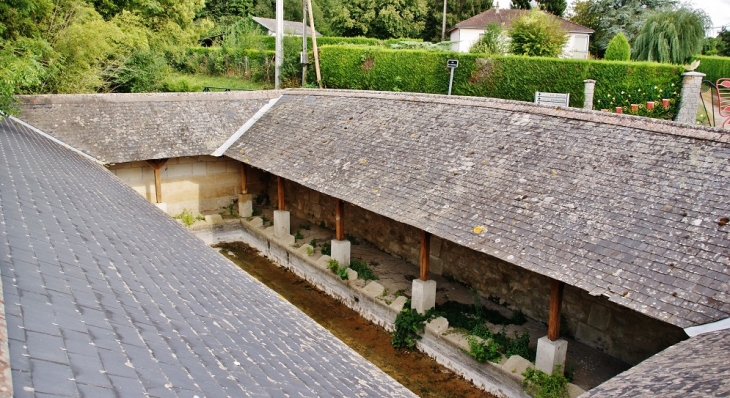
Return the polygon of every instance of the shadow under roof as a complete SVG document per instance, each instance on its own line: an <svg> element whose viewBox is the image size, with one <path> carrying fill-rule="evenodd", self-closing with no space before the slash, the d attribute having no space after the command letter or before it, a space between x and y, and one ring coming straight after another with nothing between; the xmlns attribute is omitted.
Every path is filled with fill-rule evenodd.
<svg viewBox="0 0 730 398"><path fill-rule="evenodd" d="M415 396L289 303L197 239L104 168L7 118L0 122L0 263L15 397L50 396L133 397L352 396Z"/></svg>
<svg viewBox="0 0 730 398"><path fill-rule="evenodd" d="M281 99L227 151L226 155L321 192L551 278L557 279L652 317L683 328L730 317L730 224L721 222L730 215L730 135L714 129L692 127L670 122L572 109L543 107L527 103L483 98L327 90L287 90Z"/></svg>
<svg viewBox="0 0 730 398"><path fill-rule="evenodd" d="M266 91L246 91L187 93L120 94L37 95L20 97L22 102L20 119L105 163L119 163L144 160L205 155L210 155L271 99L279 96L281 92L270 90Z"/></svg>

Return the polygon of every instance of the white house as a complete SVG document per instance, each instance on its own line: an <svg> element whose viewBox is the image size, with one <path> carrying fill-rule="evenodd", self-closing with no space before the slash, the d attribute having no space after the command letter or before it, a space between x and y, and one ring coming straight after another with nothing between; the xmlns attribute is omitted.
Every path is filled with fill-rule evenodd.
<svg viewBox="0 0 730 398"><path fill-rule="evenodd" d="M293 36L302 36L302 30L303 25L302 22L288 21L284 21L284 30L283 34ZM265 28L270 36L276 36L276 20L274 19L257 17L252 17L253 20ZM304 29L307 36L311 36L311 30L309 26L304 26ZM315 31L317 37L321 36L321 34Z"/></svg>
<svg viewBox="0 0 730 398"><path fill-rule="evenodd" d="M449 31L450 35L450 41L453 43L451 49L460 52L468 52L471 46L479 40L488 24L496 24L504 30L509 29L513 21L530 12L530 10L493 8L474 16L457 24ZM591 29L556 16L549 14L552 18L558 18L563 28L567 33L569 38L564 48L563 57L568 58L587 59L588 55L588 48L590 35L595 31Z"/></svg>

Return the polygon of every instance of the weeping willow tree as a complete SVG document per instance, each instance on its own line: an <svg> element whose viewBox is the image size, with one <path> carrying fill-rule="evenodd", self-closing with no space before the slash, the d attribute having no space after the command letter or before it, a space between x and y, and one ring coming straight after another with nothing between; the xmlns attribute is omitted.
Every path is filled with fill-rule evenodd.
<svg viewBox="0 0 730 398"><path fill-rule="evenodd" d="M672 11L658 12L647 19L635 40L632 50L632 55L635 60L655 61L665 63L681 64L687 61L694 55L700 53L705 32L705 28L708 24L709 18L703 11L683 8Z"/></svg>

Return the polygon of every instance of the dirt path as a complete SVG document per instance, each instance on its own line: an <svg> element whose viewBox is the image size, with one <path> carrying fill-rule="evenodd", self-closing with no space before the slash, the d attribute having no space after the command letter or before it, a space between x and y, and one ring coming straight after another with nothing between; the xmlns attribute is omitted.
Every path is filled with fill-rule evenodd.
<svg viewBox="0 0 730 398"><path fill-rule="evenodd" d="M360 317L359 314L314 287L286 269L278 267L256 253L254 249L241 242L219 244L222 253L248 273L281 295L327 329L346 344L415 393L422 397L493 397L434 361L421 352L396 351L390 343L390 334L381 328ZM227 253L232 252L234 257Z"/></svg>

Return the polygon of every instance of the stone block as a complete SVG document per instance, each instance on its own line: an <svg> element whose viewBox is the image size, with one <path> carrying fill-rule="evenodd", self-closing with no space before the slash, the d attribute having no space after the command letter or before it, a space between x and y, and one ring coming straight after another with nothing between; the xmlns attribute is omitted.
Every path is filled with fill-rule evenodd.
<svg viewBox="0 0 730 398"><path fill-rule="evenodd" d="M608 326L610 319L611 313L609 309L601 305L594 303L591 307L590 314L588 320L588 324L593 327L599 330L605 330Z"/></svg>
<svg viewBox="0 0 730 398"><path fill-rule="evenodd" d="M428 310L435 307L436 289L436 281L433 280L423 281L419 279L414 279L412 285L412 289L411 308L416 309L417 313L423 314Z"/></svg>
<svg viewBox="0 0 730 398"><path fill-rule="evenodd" d="M274 227L272 226L268 226L270 227L265 228L263 232L264 232L265 235L270 237L274 237Z"/></svg>
<svg viewBox="0 0 730 398"><path fill-rule="evenodd" d="M404 296L398 296L390 305L390 307L396 310L396 311L401 312L406 302L407 302L407 298Z"/></svg>
<svg viewBox="0 0 730 398"><path fill-rule="evenodd" d="M347 240L334 240L334 238L331 242L331 257L339 262L340 266L349 266L350 264L351 242Z"/></svg>
<svg viewBox="0 0 730 398"><path fill-rule="evenodd" d="M142 169L138 167L133 168L126 168L113 170L117 177L126 182L136 182L142 180Z"/></svg>
<svg viewBox="0 0 730 398"><path fill-rule="evenodd" d="M439 258L432 255L430 257L430 272L437 275L442 275L443 271L443 260Z"/></svg>
<svg viewBox="0 0 730 398"><path fill-rule="evenodd" d="M294 245L296 240L294 236L292 235L286 235L282 237L278 237L274 236L274 238L282 244L288 246Z"/></svg>
<svg viewBox="0 0 730 398"><path fill-rule="evenodd" d="M163 202L164 203L155 203L156 206L161 210L166 213L168 213L168 204Z"/></svg>
<svg viewBox="0 0 730 398"><path fill-rule="evenodd" d="M259 228L263 226L263 219L260 217L253 217L250 221L242 220L242 225L245 221L246 222L251 226L257 228Z"/></svg>
<svg viewBox="0 0 730 398"><path fill-rule="evenodd" d="M369 296L374 298L382 295L384 291L384 287L380 284L377 282L373 281L366 285L363 290L365 294Z"/></svg>
<svg viewBox="0 0 730 398"><path fill-rule="evenodd" d="M304 255L309 255L307 249L311 249L313 254L314 250L314 249L311 245L307 244L305 244L303 245L297 249L297 253L298 252Z"/></svg>
<svg viewBox="0 0 730 398"><path fill-rule="evenodd" d="M210 224L218 224L223 222L222 216L219 214L213 214L211 215L206 215L205 217L205 221Z"/></svg>
<svg viewBox="0 0 730 398"><path fill-rule="evenodd" d="M538 339L537 348L537 354L535 366L538 369L550 375L554 372L556 366L561 366L561 373L564 371L568 344L566 340L560 339L552 342L546 335Z"/></svg>
<svg viewBox="0 0 730 398"><path fill-rule="evenodd" d="M568 382L567 387L568 393L570 398L576 398L585 393L585 390L574 384Z"/></svg>
<svg viewBox="0 0 730 398"><path fill-rule="evenodd" d="M195 176L203 176L207 175L207 172L206 163L193 163L192 168L194 177Z"/></svg>
<svg viewBox="0 0 730 398"><path fill-rule="evenodd" d="M353 281L358 279L358 272L350 268L347 268L347 270L348 280Z"/></svg>
<svg viewBox="0 0 730 398"><path fill-rule="evenodd" d="M211 161L206 162L207 169L207 173L210 174L214 174L223 173L227 172L227 165L225 161L223 160L216 160L218 161L209 162Z"/></svg>
<svg viewBox="0 0 730 398"><path fill-rule="evenodd" d="M290 214L288 211L280 210L274 210L274 236L280 239L290 234Z"/></svg>
<svg viewBox="0 0 730 398"><path fill-rule="evenodd" d="M518 355L513 355L502 365L505 370L510 373L521 376L527 368L534 368L534 365L528 360Z"/></svg>
<svg viewBox="0 0 730 398"><path fill-rule="evenodd" d="M443 336L444 339L450 342L464 350L469 351L470 347L467 340L467 336L461 333L450 333Z"/></svg>
<svg viewBox="0 0 730 398"><path fill-rule="evenodd" d="M162 169L161 174L163 178L180 178L190 176L192 173L192 169L191 164L166 164Z"/></svg>
<svg viewBox="0 0 730 398"><path fill-rule="evenodd" d="M444 317L437 317L431 321L426 324L426 329L432 333L437 335L441 334L447 330L449 326L448 320Z"/></svg>
<svg viewBox="0 0 730 398"><path fill-rule="evenodd" d="M253 194L238 194L238 211L239 217L251 217L253 212Z"/></svg>
<svg viewBox="0 0 730 398"><path fill-rule="evenodd" d="M331 259L331 257L327 255L323 255L314 263L319 267L324 269L328 269L329 263Z"/></svg>

